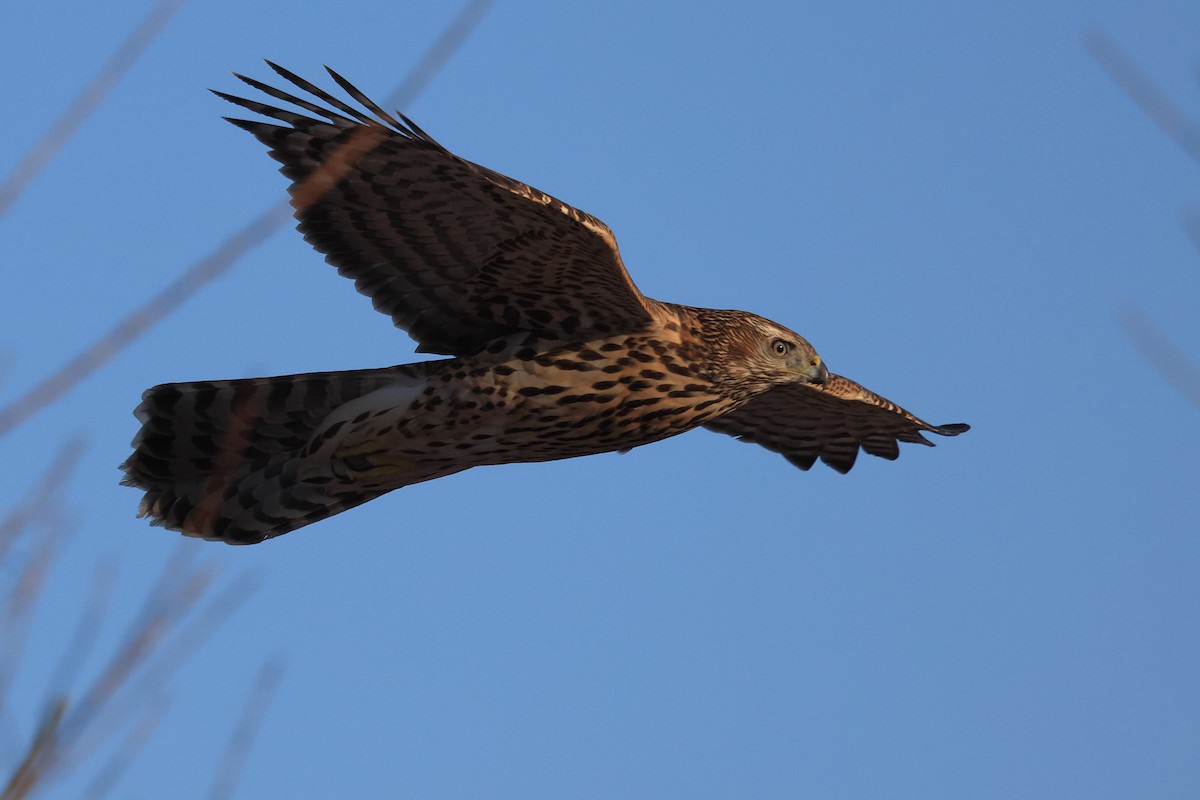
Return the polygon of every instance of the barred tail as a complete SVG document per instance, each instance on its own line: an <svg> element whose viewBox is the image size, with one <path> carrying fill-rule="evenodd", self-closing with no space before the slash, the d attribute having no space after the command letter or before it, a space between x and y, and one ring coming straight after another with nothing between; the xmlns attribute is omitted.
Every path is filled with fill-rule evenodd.
<svg viewBox="0 0 1200 800"><path fill-rule="evenodd" d="M122 483L145 491L138 515L149 517L153 523L188 535L235 544L253 544L315 522L379 496L384 490L358 488L336 480L331 473L304 464L299 455L320 425L338 406L400 381L422 379L443 362L425 362L382 369L294 375L238 380L167 384L148 389L135 413L143 425L133 442L134 452L121 467L126 474Z"/></svg>

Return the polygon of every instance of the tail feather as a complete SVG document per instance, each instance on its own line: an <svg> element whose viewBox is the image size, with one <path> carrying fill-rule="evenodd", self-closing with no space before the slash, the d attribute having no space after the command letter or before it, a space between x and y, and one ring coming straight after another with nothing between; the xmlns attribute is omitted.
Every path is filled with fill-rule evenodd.
<svg viewBox="0 0 1200 800"><path fill-rule="evenodd" d="M248 463L241 469L227 473L216 472L209 476L147 489L138 516L150 517L153 524L191 536L234 544L254 544L337 514L386 493L376 490L356 490L317 479L299 477L297 469L299 462L294 454L281 452L264 463Z"/></svg>
<svg viewBox="0 0 1200 800"><path fill-rule="evenodd" d="M301 461L301 452L324 420L341 405L402 380L421 379L443 362L425 362L375 370L318 373L238 380L167 384L148 389L135 413L143 425L133 442L134 452L122 466L125 484L145 491L139 514L151 518L152 523L193 536L239 544L256 543L328 517L377 497L387 490L351 486Z"/></svg>

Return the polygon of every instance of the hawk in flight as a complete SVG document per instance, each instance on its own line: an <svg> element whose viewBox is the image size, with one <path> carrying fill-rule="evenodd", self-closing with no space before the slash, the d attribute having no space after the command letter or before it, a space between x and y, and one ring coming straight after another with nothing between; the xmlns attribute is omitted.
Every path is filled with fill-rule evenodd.
<svg viewBox="0 0 1200 800"><path fill-rule="evenodd" d="M788 328L748 312L696 308L655 300L641 294L624 267L613 232L601 221L537 189L454 155L403 115L391 116L335 72L329 73L359 108L272 64L284 79L325 106L240 75L242 81L300 112L220 93L225 100L283 124L231 119L269 148L287 178L299 229L314 247L418 343L418 351L450 357L378 369L159 385L147 391L135 413L141 423L123 482L145 492L140 515L183 534L238 544L256 543L331 516L401 487L483 465L550 460L636 448L701 426L767 447L803 470L820 460L841 473L851 470L859 450L888 459L898 458L900 441L929 445L922 432L953 436L968 430L965 424L934 426L848 379L830 372L809 342Z"/></svg>

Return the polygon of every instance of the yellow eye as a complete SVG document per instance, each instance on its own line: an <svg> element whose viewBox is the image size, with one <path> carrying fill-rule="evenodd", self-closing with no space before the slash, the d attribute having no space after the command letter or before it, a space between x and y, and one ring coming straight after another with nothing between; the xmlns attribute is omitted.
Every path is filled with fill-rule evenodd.
<svg viewBox="0 0 1200 800"><path fill-rule="evenodd" d="M771 348L774 353L779 356L785 356L791 351L791 345L783 340L777 339L772 342Z"/></svg>

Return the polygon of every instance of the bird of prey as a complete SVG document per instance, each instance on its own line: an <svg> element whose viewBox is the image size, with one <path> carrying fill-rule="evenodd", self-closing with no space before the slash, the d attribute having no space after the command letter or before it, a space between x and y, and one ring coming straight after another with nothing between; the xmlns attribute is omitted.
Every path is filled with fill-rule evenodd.
<svg viewBox="0 0 1200 800"><path fill-rule="evenodd" d="M646 298L625 269L612 231L603 222L535 188L452 154L404 115L390 115L331 69L330 75L358 107L271 63L273 69L311 100L239 75L240 80L297 111L217 92L225 100L280 123L229 119L268 147L286 177L303 237L426 352L450 357L377 369L157 385L145 393L135 413L142 424L122 481L145 492L139 514L183 534L236 544L256 543L331 516L401 487L485 465L552 460L633 448L701 427L762 445L807 471L818 459L841 473L851 470L859 450L888 459L898 458L898 442L929 444L922 432L953 436L968 430L967 424L932 425L848 379L830 372L809 341L790 329L752 313L690 307Z"/></svg>

